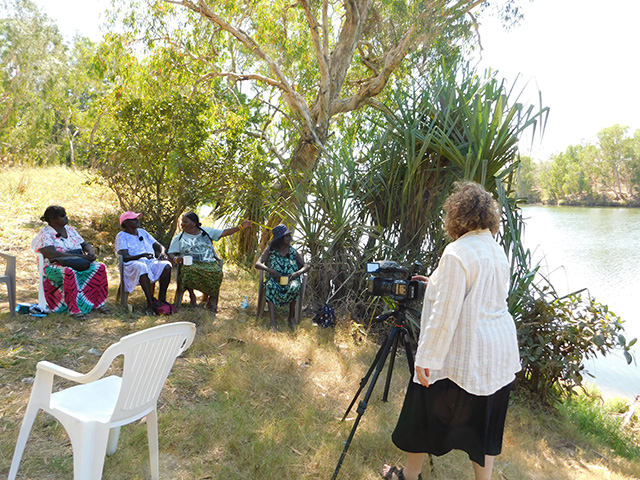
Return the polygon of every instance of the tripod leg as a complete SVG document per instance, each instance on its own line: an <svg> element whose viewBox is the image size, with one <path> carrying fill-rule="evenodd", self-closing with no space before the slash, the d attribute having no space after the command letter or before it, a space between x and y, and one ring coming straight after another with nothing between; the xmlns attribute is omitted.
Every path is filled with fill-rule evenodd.
<svg viewBox="0 0 640 480"><path fill-rule="evenodd" d="M370 398L378 378L383 368L392 346L397 343L397 336L402 329L399 327L394 327L390 332L382 347L379 351L378 361L374 362L375 369L368 388L363 399L359 402L357 410L357 416L346 442L344 448L332 477L332 480L336 479L342 464L361 418L365 412Z"/></svg>
<svg viewBox="0 0 640 480"><path fill-rule="evenodd" d="M393 345L392 345L390 353L389 366L385 383L382 399L383 403L388 401L388 393L390 388L390 384L397 351L398 343L402 333L400 330L394 337Z"/></svg>
<svg viewBox="0 0 640 480"><path fill-rule="evenodd" d="M408 331L405 329L403 338L407 359L410 374L413 378L414 372L414 355L410 344Z"/></svg>
<svg viewBox="0 0 640 480"><path fill-rule="evenodd" d="M386 342L381 345L378 351L375 358L366 374L363 377L360 382L359 388L353 397L351 402L346 410L342 419L343 422L351 410L357 399L360 394L366 385L371 375L376 367L385 348Z"/></svg>
<svg viewBox="0 0 640 480"><path fill-rule="evenodd" d="M362 390L363 390L376 366L377 365L384 350L386 345L386 342L380 346L375 358L366 374L361 380L359 388L345 412L344 416L342 417L342 421L344 421L351 410ZM375 322L383 321L394 314L394 312L390 312L376 317ZM389 338L391 335L391 331L388 336Z"/></svg>

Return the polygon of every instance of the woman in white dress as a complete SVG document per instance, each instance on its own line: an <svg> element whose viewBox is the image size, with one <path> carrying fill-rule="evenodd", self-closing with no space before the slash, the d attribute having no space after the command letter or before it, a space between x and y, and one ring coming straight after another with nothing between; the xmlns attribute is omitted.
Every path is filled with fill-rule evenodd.
<svg viewBox="0 0 640 480"><path fill-rule="evenodd" d="M151 236L148 232L141 228L138 217L142 214L128 211L120 215L120 224L123 231L117 234L115 245L117 254L123 256L124 266L124 282L125 290L130 294L135 288L140 283L147 301L147 306L150 312L157 313L158 308L166 304L166 295L171 276L171 262L167 258L164 247ZM159 282L159 292L158 299L154 298L150 283Z"/></svg>

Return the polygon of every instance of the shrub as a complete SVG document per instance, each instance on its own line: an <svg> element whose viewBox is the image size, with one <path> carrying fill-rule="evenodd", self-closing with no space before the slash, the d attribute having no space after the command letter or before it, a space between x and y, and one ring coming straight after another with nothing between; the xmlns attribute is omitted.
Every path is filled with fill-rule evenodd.
<svg viewBox="0 0 640 480"><path fill-rule="evenodd" d="M623 334L623 321L605 306L590 297L584 298L579 292L558 299L553 290L545 288L528 297L523 303L523 308L517 321L522 367L522 371L518 378L518 385L527 389L541 400L549 403L563 393L572 393L575 387L581 386L585 374L589 375L584 366L585 360L592 358L598 354L605 355L615 348L622 349L627 362L631 364L632 358L629 349L637 340L627 341Z"/></svg>

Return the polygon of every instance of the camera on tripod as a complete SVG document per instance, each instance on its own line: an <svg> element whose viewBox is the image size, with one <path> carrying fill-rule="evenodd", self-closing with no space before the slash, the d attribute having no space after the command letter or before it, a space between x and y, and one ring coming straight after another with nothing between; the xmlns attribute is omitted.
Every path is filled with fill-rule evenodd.
<svg viewBox="0 0 640 480"><path fill-rule="evenodd" d="M393 261L387 260L382 261L367 263L367 273L371 274L368 280L368 294L378 296L386 296L394 300L403 302L416 300L420 300L424 297L425 284L420 281L411 279L418 271L422 266L419 262L415 262L412 269L404 267Z"/></svg>

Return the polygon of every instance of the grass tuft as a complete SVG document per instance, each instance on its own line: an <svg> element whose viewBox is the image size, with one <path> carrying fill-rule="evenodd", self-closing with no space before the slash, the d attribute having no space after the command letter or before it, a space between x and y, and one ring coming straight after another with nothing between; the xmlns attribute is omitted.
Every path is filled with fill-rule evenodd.
<svg viewBox="0 0 640 480"><path fill-rule="evenodd" d="M640 448L638 444L638 438L631 428L624 428L623 423L624 415L629 407L629 403L621 399L603 400L598 391L594 389L572 396L559 405L559 409L568 421L577 427L579 432L587 439L596 444L610 448L615 454L628 459L640 458ZM635 418L635 423L640 423L640 419Z"/></svg>

